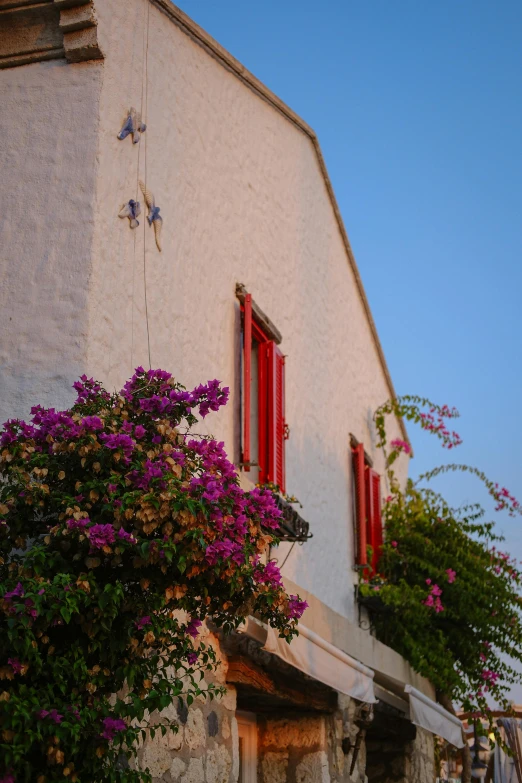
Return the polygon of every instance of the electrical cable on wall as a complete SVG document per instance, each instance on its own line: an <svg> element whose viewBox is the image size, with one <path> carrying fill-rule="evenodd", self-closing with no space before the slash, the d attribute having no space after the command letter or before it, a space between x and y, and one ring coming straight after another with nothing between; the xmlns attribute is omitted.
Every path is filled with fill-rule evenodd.
<svg viewBox="0 0 522 783"><path fill-rule="evenodd" d="M148 119L148 61L149 39L150 11L150 0L144 0L146 7L146 19L144 27L144 45L143 50L142 73L141 115ZM145 312L149 366L151 370L151 352L147 289L146 258L146 241L145 220L144 222L143 247L143 269ZM144 183L147 184L147 136L145 136L144 143ZM138 198L140 185L139 166L140 150L138 150L138 166L136 186L136 201Z"/></svg>

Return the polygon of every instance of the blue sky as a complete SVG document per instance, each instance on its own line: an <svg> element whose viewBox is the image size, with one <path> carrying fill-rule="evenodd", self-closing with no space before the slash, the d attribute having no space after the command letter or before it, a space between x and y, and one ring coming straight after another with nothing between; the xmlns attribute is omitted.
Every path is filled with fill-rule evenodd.
<svg viewBox="0 0 522 783"><path fill-rule="evenodd" d="M177 4L310 124L317 132L398 394L416 393L459 408L462 416L456 427L465 442L456 452L445 452L428 436L409 429L416 456L410 467L413 475L449 459L478 466L522 499L520 444L522 440L520 332L521 328L522 144L522 4L517 0L467 0L419 3L415 0L324 0L319 4L310 0L242 0L180 0ZM435 485L455 504L480 500L493 511L477 481L460 476L440 478ZM522 559L521 518L500 517L497 522L506 535L506 549Z"/></svg>

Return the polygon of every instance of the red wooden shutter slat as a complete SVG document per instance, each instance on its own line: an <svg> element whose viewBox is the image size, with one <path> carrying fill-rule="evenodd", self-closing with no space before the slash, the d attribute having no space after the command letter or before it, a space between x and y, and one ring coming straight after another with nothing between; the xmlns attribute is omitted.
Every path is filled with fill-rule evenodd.
<svg viewBox="0 0 522 783"><path fill-rule="evenodd" d="M369 546L374 550L374 529L373 525L374 513L374 509L371 474L374 472L365 464L365 482L366 516L366 545ZM373 568L373 556L372 554L371 564Z"/></svg>
<svg viewBox="0 0 522 783"><path fill-rule="evenodd" d="M269 405L268 392L268 356L269 342L260 342L258 348L258 445L259 483L266 483L271 480L269 477L269 470L268 423L269 419L268 410Z"/></svg>
<svg viewBox="0 0 522 783"><path fill-rule="evenodd" d="M363 444L359 443L353 449L353 460L355 484L356 506L356 521L357 547L356 560L359 565L367 565L367 555L366 550L367 542L367 538L366 534L367 530L366 519L367 515L366 508L366 492L364 448Z"/></svg>
<svg viewBox="0 0 522 783"><path fill-rule="evenodd" d="M275 426L275 458L276 484L278 484L282 492L285 492L285 416L284 405L285 401L284 388L284 377L285 361L283 355L277 346L274 346L275 352L275 415L276 419Z"/></svg>
<svg viewBox="0 0 522 783"><path fill-rule="evenodd" d="M380 557L383 540L382 520L381 511L381 499L380 476L375 470L369 470L369 491L372 501L371 528L371 544L373 549L372 562L372 570L376 572Z"/></svg>
<svg viewBox="0 0 522 783"><path fill-rule="evenodd" d="M283 492L285 490L284 435L285 424L284 419L284 356L275 343L271 340L267 345L267 360L268 374L267 393L268 399L267 414L267 469L268 481L278 485Z"/></svg>
<svg viewBox="0 0 522 783"><path fill-rule="evenodd" d="M276 484L276 451L275 447L276 439L276 363L275 343L272 340L267 343L267 415L267 481Z"/></svg>
<svg viewBox="0 0 522 783"><path fill-rule="evenodd" d="M251 367L252 345L252 298L251 294L246 294L244 304L244 327L243 350L243 362L244 372L243 383L244 405L243 446L243 453L242 457L243 467L246 472L250 471L251 451L251 434L250 430L251 418Z"/></svg>

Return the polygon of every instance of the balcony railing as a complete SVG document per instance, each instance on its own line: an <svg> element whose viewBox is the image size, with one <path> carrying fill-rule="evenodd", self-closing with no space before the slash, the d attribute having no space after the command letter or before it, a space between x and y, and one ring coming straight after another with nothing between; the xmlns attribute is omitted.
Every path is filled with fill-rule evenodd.
<svg viewBox="0 0 522 783"><path fill-rule="evenodd" d="M280 540L284 541L301 543L306 541L314 535L309 532L310 525L300 515L291 503L276 493L277 504L282 512L279 529L275 533Z"/></svg>

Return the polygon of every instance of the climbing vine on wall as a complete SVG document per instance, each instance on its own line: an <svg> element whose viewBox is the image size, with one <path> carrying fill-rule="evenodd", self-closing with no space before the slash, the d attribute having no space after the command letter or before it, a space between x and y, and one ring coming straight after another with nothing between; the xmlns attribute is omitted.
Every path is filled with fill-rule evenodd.
<svg viewBox="0 0 522 783"><path fill-rule="evenodd" d="M34 406L30 422L11 420L0 435L0 777L3 783L70 781L148 781L151 775L127 765L145 731L176 731L176 726L162 720L156 727L150 716L181 698L190 703L195 695L219 696L219 689L201 678L218 665L212 647L203 643L198 631L208 616L226 631L234 629L252 611L290 640L306 603L285 593L276 564L260 558L274 538L280 514L271 491L258 488L244 492L220 442L190 434L199 414L203 417L227 403L228 392L216 379L189 392L166 372L138 369L120 393L109 394L100 384L84 376L75 385L77 402L65 412Z"/></svg>
<svg viewBox="0 0 522 783"><path fill-rule="evenodd" d="M508 695L511 685L520 680L520 676L508 659L522 661L521 583L522 575L514 559L500 547L502 539L495 531L495 523L485 520L483 509L477 504L454 510L441 495L428 488L426 482L445 471L469 472L479 478L496 503L496 510L515 515L521 514L520 505L508 490L491 481L479 470L463 465L446 465L424 474L417 482L408 481L404 490L400 489L392 467L401 454L410 454L410 444L399 439L388 444L385 424L387 415L392 414L414 422L440 439L444 447L452 449L460 444L460 438L447 423L458 416L457 411L417 397L403 397L388 402L376 411L375 418L380 447L385 453L390 491L383 510L386 538L378 565L378 573L371 575L360 588L363 599L375 598L381 609L371 617L378 636L408 659L415 669L432 681L442 700L450 700L465 710L490 720L491 731L495 731L490 707L495 701L502 709L509 709Z"/></svg>

